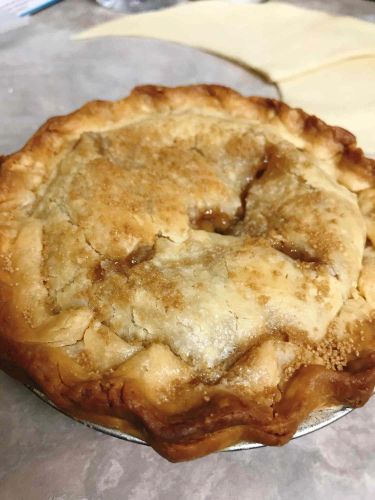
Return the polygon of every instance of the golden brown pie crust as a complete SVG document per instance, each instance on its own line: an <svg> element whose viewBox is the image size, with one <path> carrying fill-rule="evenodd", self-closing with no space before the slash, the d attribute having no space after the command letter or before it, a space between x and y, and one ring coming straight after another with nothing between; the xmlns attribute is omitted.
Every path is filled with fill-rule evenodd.
<svg viewBox="0 0 375 500"><path fill-rule="evenodd" d="M275 100L242 96L227 88L208 85L173 88L150 86L137 87L128 98L115 102L91 102L68 116L49 119L19 152L0 159L0 363L4 370L24 380L32 380L62 411L140 436L171 462L197 458L243 440L279 446L290 440L300 423L315 409L335 405L361 406L369 399L375 386L374 276L375 162L365 157L350 133ZM216 261L224 255L231 287L225 298L242 312L244 299L233 284L251 289L260 311L269 311L274 297L262 294L269 284L262 275L246 282L230 259L241 259L244 248L256 257L245 265L257 267L257 252L266 259L282 258L282 265L296 272L296 296L287 305L292 309L301 304L327 318L327 327L312 329L297 327L289 317L274 327L261 325L250 341L245 335L248 322L227 339L218 331L216 347L207 346L205 334L195 343L185 331L181 344L173 330L185 313L194 326L200 321L180 282L187 280L215 316L204 279L195 280L203 258L206 279L222 280ZM324 206L325 221L331 229L325 242L323 227L309 233L308 245L297 245L288 232L300 227L292 213L284 225L271 219L266 197L279 185L287 186L277 196L287 196L294 181L304 195L293 195L297 212L309 198L312 215L316 206ZM247 173L231 184L214 165ZM151 322L162 302L164 315L176 323L160 323L169 333L158 332L159 315ZM117 203L126 192L125 209L143 220L123 219ZM147 173L144 191L126 186L134 178L139 185L142 168ZM58 179L78 172L69 187ZM183 208L192 198L195 204L185 219ZM338 212L329 200L331 195L342 201ZM153 146L165 138L166 142L155 157ZM247 385L245 378L260 382L257 390ZM83 269L69 273L70 260ZM130 303L133 308L125 320L121 315ZM177 180L170 181L169 172L178 172ZM180 265L185 265L191 274L181 274ZM149 197L151 208L144 209L144 199ZM277 367L272 371L266 365L270 359ZM306 276L308 290L298 283ZM217 151L223 141L225 146L221 157ZM185 160L192 173L180 167ZM175 253L180 259L177 265L172 261ZM119 228L130 238L122 239ZM97 205L99 214L89 212ZM173 189L180 197L174 202Z"/></svg>

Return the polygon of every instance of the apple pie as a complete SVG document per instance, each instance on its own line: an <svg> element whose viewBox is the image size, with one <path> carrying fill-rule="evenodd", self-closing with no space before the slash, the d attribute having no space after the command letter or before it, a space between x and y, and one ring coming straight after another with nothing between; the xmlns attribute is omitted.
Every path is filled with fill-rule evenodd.
<svg viewBox="0 0 375 500"><path fill-rule="evenodd" d="M350 133L273 99L243 96L225 87L206 85L175 88L145 86L134 89L130 96L117 102L92 101L68 116L53 118L43 125L19 152L0 159L0 357L2 369L38 387L65 413L139 436L170 461L190 460L244 440L278 446L290 440L300 423L315 409L336 405L361 406L368 400L375 386L375 162L365 157Z"/></svg>

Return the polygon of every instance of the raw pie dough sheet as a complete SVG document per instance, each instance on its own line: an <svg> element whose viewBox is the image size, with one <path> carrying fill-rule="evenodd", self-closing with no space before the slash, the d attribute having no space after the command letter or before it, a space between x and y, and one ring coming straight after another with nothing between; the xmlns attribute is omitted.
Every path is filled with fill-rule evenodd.
<svg viewBox="0 0 375 500"><path fill-rule="evenodd" d="M375 27L370 23L349 17L340 17L317 11L309 10L281 3L270 3L254 5L238 4L220 1L200 1L181 5L156 12L127 16L94 27L75 36L77 40L109 36L130 36L155 38L194 46L233 59L258 70L272 80L278 82L347 58L369 55L375 55Z"/></svg>

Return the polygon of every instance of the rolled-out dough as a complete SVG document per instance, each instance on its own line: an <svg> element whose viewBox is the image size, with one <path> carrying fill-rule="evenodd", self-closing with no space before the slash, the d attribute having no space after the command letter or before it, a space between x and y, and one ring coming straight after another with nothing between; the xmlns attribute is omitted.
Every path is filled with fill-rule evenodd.
<svg viewBox="0 0 375 500"><path fill-rule="evenodd" d="M272 80L277 82L349 57L364 55L375 55L375 25L350 17L340 17L314 10L309 10L283 3L247 4L240 4L223 1L210 0L187 3L159 11L125 16L115 20L96 26L75 36L76 40L107 36L131 36L155 38L190 45L233 59L258 70Z"/></svg>

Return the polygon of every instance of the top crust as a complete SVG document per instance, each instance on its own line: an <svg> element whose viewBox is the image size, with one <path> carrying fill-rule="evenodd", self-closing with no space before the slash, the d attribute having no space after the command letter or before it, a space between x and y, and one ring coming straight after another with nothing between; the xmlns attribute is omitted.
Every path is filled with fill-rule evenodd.
<svg viewBox="0 0 375 500"><path fill-rule="evenodd" d="M15 368L35 381L58 406L68 412L140 435L170 460L191 459L245 439L278 445L290 439L299 423L315 408L332 404L362 405L370 396L375 382L375 339L373 327L375 257L372 249L374 161L365 157L350 133L275 100L243 96L222 86L203 85L177 88L138 86L128 98L114 103L94 101L68 116L49 119L18 153L0 158L0 359L4 369Z"/></svg>

